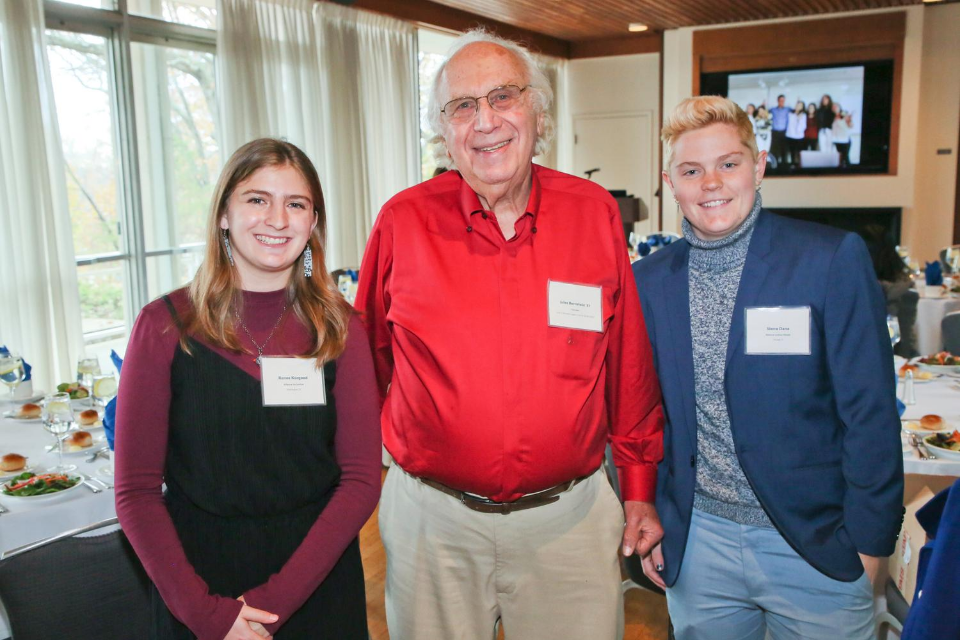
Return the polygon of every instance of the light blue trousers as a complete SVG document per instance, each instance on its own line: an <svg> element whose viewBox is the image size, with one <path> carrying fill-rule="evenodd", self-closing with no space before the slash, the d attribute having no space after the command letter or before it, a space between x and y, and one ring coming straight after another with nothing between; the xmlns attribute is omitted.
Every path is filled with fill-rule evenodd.
<svg viewBox="0 0 960 640"><path fill-rule="evenodd" d="M873 596L871 584L865 574L853 582L837 581L820 573L799 556L775 529L742 525L695 509L681 570L674 587L667 590L668 607L677 640L763 640L767 633L775 640L868 640L873 637Z"/></svg>

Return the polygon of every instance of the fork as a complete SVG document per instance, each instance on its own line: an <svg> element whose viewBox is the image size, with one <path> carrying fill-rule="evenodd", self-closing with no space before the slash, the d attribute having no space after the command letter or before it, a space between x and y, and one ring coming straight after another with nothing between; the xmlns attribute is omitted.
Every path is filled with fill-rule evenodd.
<svg viewBox="0 0 960 640"><path fill-rule="evenodd" d="M113 489L113 486L106 483L99 478L93 477L87 479L90 481L98 483L104 489Z"/></svg>
<svg viewBox="0 0 960 640"><path fill-rule="evenodd" d="M923 442L918 438L916 434L910 433L910 443L917 453L921 460L931 460L936 459L936 456L929 452L929 451Z"/></svg>

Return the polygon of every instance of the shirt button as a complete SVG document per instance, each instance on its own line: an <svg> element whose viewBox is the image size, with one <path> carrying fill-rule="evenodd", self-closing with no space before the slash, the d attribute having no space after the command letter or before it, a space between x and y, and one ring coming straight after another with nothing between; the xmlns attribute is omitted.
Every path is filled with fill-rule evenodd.
<svg viewBox="0 0 960 640"><path fill-rule="evenodd" d="M472 226L469 226L465 228L467 232L472 232Z"/></svg>
<svg viewBox="0 0 960 640"><path fill-rule="evenodd" d="M532 227L532 233L536 234L537 232L537 227Z"/></svg>
<svg viewBox="0 0 960 640"><path fill-rule="evenodd" d="M567 344L572 344L573 342L572 337L568 337L567 342Z"/></svg>
<svg viewBox="0 0 960 640"><path fill-rule="evenodd" d="M482 213L482 218L486 220L487 218L488 220L488 215L486 213Z"/></svg>

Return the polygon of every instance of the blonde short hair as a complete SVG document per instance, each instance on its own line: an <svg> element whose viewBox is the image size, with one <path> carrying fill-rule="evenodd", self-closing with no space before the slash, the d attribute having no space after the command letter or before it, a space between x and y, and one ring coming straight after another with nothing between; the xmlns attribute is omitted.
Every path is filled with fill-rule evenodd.
<svg viewBox="0 0 960 640"><path fill-rule="evenodd" d="M668 172L673 160L674 146L678 138L684 133L700 129L717 123L733 125L737 130L740 140L750 151L755 160L759 154L753 126L747 114L734 102L722 96L696 96L683 100L665 119L661 134L666 154Z"/></svg>

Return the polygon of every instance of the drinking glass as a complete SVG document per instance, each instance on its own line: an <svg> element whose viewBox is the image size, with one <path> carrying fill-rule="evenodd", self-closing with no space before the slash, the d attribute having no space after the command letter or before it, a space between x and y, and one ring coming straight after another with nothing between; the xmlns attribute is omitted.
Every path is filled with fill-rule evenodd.
<svg viewBox="0 0 960 640"><path fill-rule="evenodd" d="M895 346L901 339L901 332L898 317L891 315L887 315L886 321L891 342L891 346Z"/></svg>
<svg viewBox="0 0 960 640"><path fill-rule="evenodd" d="M103 407L117 394L118 386L116 378L114 374L106 374L102 375L94 375L93 378L91 393L95 405Z"/></svg>
<svg viewBox="0 0 960 640"><path fill-rule="evenodd" d="M8 355L0 356L0 382L4 383L10 390L8 398L13 401L16 390L16 387L22 382L25 374L21 357L12 353Z"/></svg>
<svg viewBox="0 0 960 640"><path fill-rule="evenodd" d="M101 373L99 362L96 357L82 357L78 360L77 371L77 381L81 386L85 387L90 395L88 395L87 404L93 406L92 392L93 376Z"/></svg>
<svg viewBox="0 0 960 640"><path fill-rule="evenodd" d="M45 397L43 405L42 421L44 428L56 438L58 455L58 465L48 471L52 473L68 473L77 469L76 465L64 465L62 457L63 437L73 425L74 418L68 393L58 393Z"/></svg>

